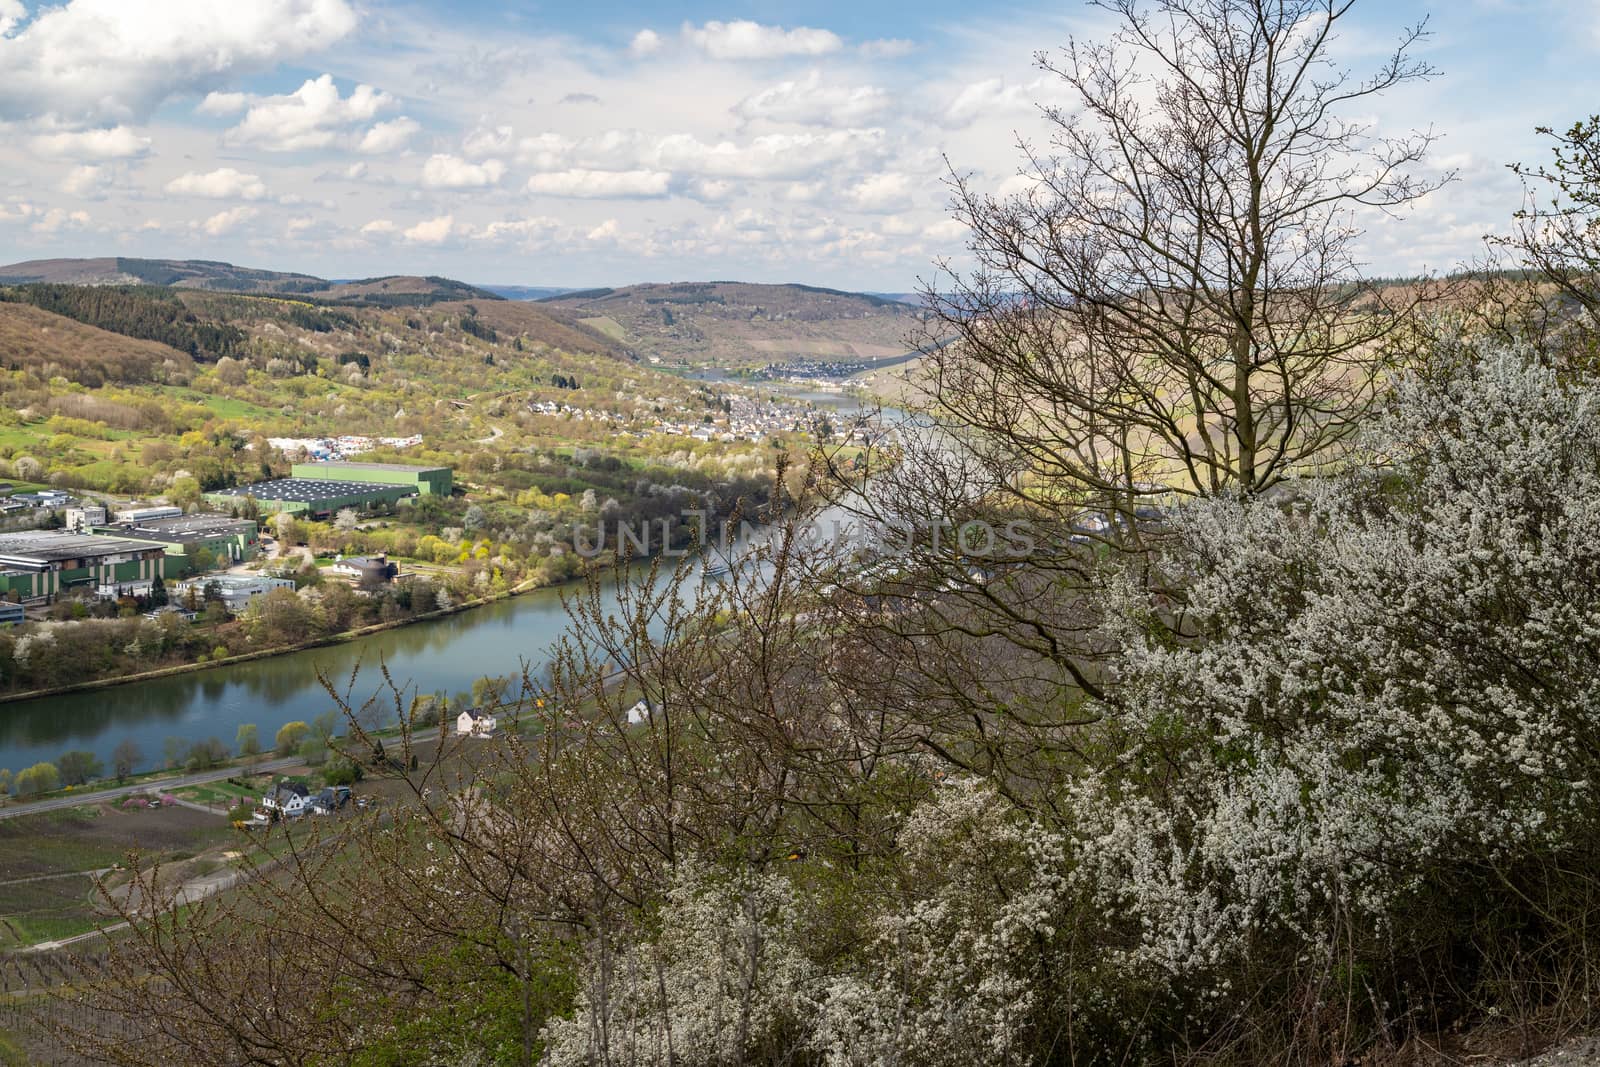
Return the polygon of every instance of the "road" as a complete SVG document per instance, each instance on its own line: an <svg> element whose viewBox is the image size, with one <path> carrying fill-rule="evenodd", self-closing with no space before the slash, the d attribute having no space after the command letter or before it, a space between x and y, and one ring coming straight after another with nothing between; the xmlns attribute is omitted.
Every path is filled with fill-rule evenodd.
<svg viewBox="0 0 1600 1067"><path fill-rule="evenodd" d="M207 771L104 789L82 792L35 802L8 805L0 809L0 819L14 818L111 801L134 793L165 792L221 780L240 774L252 775L277 772L304 765L304 760L297 756L270 760L246 766L233 765ZM432 729L412 734L413 745L437 739L439 730Z"/></svg>

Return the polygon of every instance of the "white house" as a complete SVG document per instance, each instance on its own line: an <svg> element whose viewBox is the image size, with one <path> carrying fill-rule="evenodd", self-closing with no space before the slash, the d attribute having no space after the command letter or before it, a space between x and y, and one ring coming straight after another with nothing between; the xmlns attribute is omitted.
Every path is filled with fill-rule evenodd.
<svg viewBox="0 0 1600 1067"><path fill-rule="evenodd" d="M313 799L305 785L297 783L279 782L263 797L262 806L269 811L277 812L284 817L298 817L309 812L313 804Z"/></svg>
<svg viewBox="0 0 1600 1067"><path fill-rule="evenodd" d="M488 737L494 733L497 723L494 715L480 709L466 709L459 714L456 721L456 732L458 736Z"/></svg>

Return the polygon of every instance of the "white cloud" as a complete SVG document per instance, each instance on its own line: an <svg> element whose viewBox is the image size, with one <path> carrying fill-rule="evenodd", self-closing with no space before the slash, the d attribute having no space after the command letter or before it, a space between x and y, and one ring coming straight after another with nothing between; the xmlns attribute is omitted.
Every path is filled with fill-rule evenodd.
<svg viewBox="0 0 1600 1067"><path fill-rule="evenodd" d="M365 132L356 149L364 154L388 154L399 151L409 146L411 138L422 129L421 125L407 116L402 116L392 120L378 123Z"/></svg>
<svg viewBox="0 0 1600 1067"><path fill-rule="evenodd" d="M653 54L661 49L663 41L660 35L652 29L642 29L634 36L630 44L629 51L633 57L643 57Z"/></svg>
<svg viewBox="0 0 1600 1067"><path fill-rule="evenodd" d="M0 0L0 37L9 36L27 15L27 11L20 0Z"/></svg>
<svg viewBox="0 0 1600 1067"><path fill-rule="evenodd" d="M164 189L169 193L211 199L261 200L267 196L266 186L257 175L241 172L229 166L204 173L188 172L168 182Z"/></svg>
<svg viewBox="0 0 1600 1067"><path fill-rule="evenodd" d="M506 167L500 160L492 159L476 164L456 156L445 154L434 154L425 162L421 175L422 186L430 188L480 188L494 185L503 177Z"/></svg>
<svg viewBox="0 0 1600 1067"><path fill-rule="evenodd" d="M957 128L967 126L981 118L993 118L999 116L1029 114L1035 112L1040 104L1054 102L1061 90L1059 82L1038 79L1024 84L1007 84L1003 78L991 78L964 85L939 116L944 125Z"/></svg>
<svg viewBox="0 0 1600 1067"><path fill-rule="evenodd" d="M43 213L31 227L34 232L44 234L54 233L67 229L81 229L89 224L90 216L82 210L68 211L61 208L51 208Z"/></svg>
<svg viewBox="0 0 1600 1067"><path fill-rule="evenodd" d="M360 230L361 234L372 236L393 234L397 229L396 224L389 219L376 219L362 226Z"/></svg>
<svg viewBox="0 0 1600 1067"><path fill-rule="evenodd" d="M214 91L207 94L195 109L197 113L212 116L224 116L236 114L244 110L250 102L249 94L241 92L226 92Z"/></svg>
<svg viewBox="0 0 1600 1067"><path fill-rule="evenodd" d="M220 212L201 222L200 227L207 235L215 237L224 235L234 230L242 223L254 217L257 212L255 208L247 206L240 206Z"/></svg>
<svg viewBox="0 0 1600 1067"><path fill-rule="evenodd" d="M858 49L861 55L867 58L893 59L905 56L916 50L915 42L904 39L879 39L862 43Z"/></svg>
<svg viewBox="0 0 1600 1067"><path fill-rule="evenodd" d="M419 223L403 231L402 237L409 242L425 244L439 244L448 239L454 228L454 218L450 215L443 215Z"/></svg>
<svg viewBox="0 0 1600 1067"><path fill-rule="evenodd" d="M586 240L593 242L616 242L621 236L622 232L619 222L614 218L609 218L586 233Z"/></svg>
<svg viewBox="0 0 1600 1067"><path fill-rule="evenodd" d="M63 191L83 199L103 199L114 186L114 176L110 167L101 165L90 165L86 164L74 167L62 182Z"/></svg>
<svg viewBox="0 0 1600 1067"><path fill-rule="evenodd" d="M514 141L514 129L507 124L491 128L480 126L471 131L463 140L462 146L464 154L470 158L479 158L505 154L512 149Z"/></svg>
<svg viewBox="0 0 1600 1067"><path fill-rule="evenodd" d="M244 119L225 135L225 142L235 145L248 145L272 151L298 151L326 147L335 143L341 131L352 125L370 120L380 111L397 103L393 97L368 85L358 85L348 97L343 97L329 73L314 79L308 79L292 94L253 98Z"/></svg>
<svg viewBox="0 0 1600 1067"><path fill-rule="evenodd" d="M840 163L864 170L881 166L886 152L885 130L870 128L815 132L765 134L742 142L728 140L709 143L688 132L650 136L634 130L611 130L576 140L551 132L522 140L518 159L540 171L578 170L665 171L703 177L761 180L809 177Z"/></svg>
<svg viewBox="0 0 1600 1067"><path fill-rule="evenodd" d="M321 50L352 32L358 21L347 0L255 0L249 3L219 4L211 0L67 0L59 6L38 8L34 19L0 37L0 118L36 118L50 114L66 121L94 123L141 120L171 96L206 92L233 76L270 69L278 63ZM14 2L5 9L15 16Z"/></svg>
<svg viewBox="0 0 1600 1067"><path fill-rule="evenodd" d="M820 71L812 70L804 80L786 81L748 97L733 108L733 113L744 119L826 126L858 126L885 112L892 102L886 90L871 86L850 87L824 85Z"/></svg>
<svg viewBox="0 0 1600 1067"><path fill-rule="evenodd" d="M730 199L738 189L737 185L730 181L712 178L696 178L689 182L687 189L690 196L703 202L712 203L722 203Z"/></svg>
<svg viewBox="0 0 1600 1067"><path fill-rule="evenodd" d="M691 44L714 59L769 59L793 56L818 56L838 51L844 42L832 31L803 27L788 29L778 26L765 25L748 20L737 20L731 22L709 21L699 28L687 23L683 28L683 36Z"/></svg>
<svg viewBox="0 0 1600 1067"><path fill-rule="evenodd" d="M608 171L574 169L533 175L528 181L526 188L531 193L563 197L600 199L651 198L667 196L671 181L671 173L648 170Z"/></svg>
<svg viewBox="0 0 1600 1067"><path fill-rule="evenodd" d="M139 158L149 153L151 143L150 139L139 135L125 125L106 129L96 129L74 132L62 132L40 135L31 139L30 145L35 154L50 158L81 160L103 160Z"/></svg>
<svg viewBox="0 0 1600 1067"><path fill-rule="evenodd" d="M898 173L882 173L869 176L848 190L845 198L859 210L873 212L897 211L909 206L911 198L911 183L906 175Z"/></svg>
<svg viewBox="0 0 1600 1067"><path fill-rule="evenodd" d="M546 216L538 216L530 218L510 219L490 223L481 230L477 236L482 240L494 242L511 241L530 247L546 243L560 231L562 224L559 220Z"/></svg>

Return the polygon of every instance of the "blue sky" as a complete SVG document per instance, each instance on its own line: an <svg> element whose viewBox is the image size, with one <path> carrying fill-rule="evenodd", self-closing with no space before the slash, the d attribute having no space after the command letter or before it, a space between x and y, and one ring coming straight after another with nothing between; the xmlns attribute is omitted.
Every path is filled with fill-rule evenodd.
<svg viewBox="0 0 1600 1067"><path fill-rule="evenodd" d="M896 291L911 288L939 256L961 256L962 230L947 217L944 158L995 190L1018 188L1016 139L1045 136L1037 102L1065 102L1060 86L1031 67L1034 50L1105 35L1104 15L1084 3L879 3L421 3L375 0L0 0L0 260L99 255L198 257L340 277L429 272L483 282L578 286L717 277ZM1442 136L1428 165L1461 175L1404 218L1372 225L1362 249L1372 271L1391 273L1450 268L1479 254L1484 233L1503 230L1521 195L1505 163L1544 157L1535 124L1565 125L1600 108L1600 4L1471 0L1433 7L1360 0L1338 48L1357 71L1371 65L1404 25L1432 13L1424 54L1444 75L1394 93L1365 116L1386 134L1430 125Z"/></svg>

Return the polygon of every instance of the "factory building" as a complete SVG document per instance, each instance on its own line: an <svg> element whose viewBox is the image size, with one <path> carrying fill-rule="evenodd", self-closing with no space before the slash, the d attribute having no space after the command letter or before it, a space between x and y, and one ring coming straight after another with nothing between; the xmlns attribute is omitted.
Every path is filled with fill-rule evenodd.
<svg viewBox="0 0 1600 1067"><path fill-rule="evenodd" d="M316 478L290 477L203 494L207 504L220 509L235 509L253 496L261 515L288 512L314 519L324 519L344 508L366 511L391 507L403 498L416 495L418 491L415 484L389 484L354 481L339 481Z"/></svg>
<svg viewBox="0 0 1600 1067"><path fill-rule="evenodd" d="M121 522L95 527L94 534L160 545L165 552L163 578L174 578L256 559L260 551L258 523L249 519L238 519L222 514L181 515L174 517L158 518L135 522Z"/></svg>
<svg viewBox="0 0 1600 1067"><path fill-rule="evenodd" d="M147 588L152 580L162 574L164 551L160 546L138 541L60 531L31 531L0 533L0 595L14 593L23 601L56 597L64 591L86 588L102 595L114 595L121 590L139 591Z"/></svg>
<svg viewBox="0 0 1600 1067"><path fill-rule="evenodd" d="M443 466L425 466L347 461L294 463L291 473L295 478L322 479L408 486L418 495L450 496L453 486L452 468Z"/></svg>

